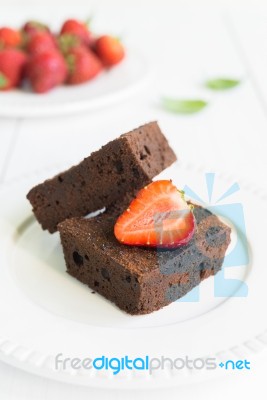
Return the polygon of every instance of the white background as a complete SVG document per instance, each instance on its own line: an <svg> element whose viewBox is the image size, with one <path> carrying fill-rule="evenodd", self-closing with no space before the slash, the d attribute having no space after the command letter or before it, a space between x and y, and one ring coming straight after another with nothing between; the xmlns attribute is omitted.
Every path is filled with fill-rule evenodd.
<svg viewBox="0 0 267 400"><path fill-rule="evenodd" d="M95 29L121 35L129 45L140 47L146 55L155 71L156 77L152 86L147 90L123 103L93 113L85 113L55 118L35 119L0 119L0 185L48 165L61 164L69 165L76 162L103 144L103 138L111 139L126 131L151 120L157 119L180 159L208 166L211 171L222 171L266 187L267 148L266 144L267 128L267 1L210 1L132 0L68 1L0 0L0 24L18 24L28 18L42 19L56 26L66 17L73 16L85 19L93 13ZM5 400L16 399L52 399L119 398L160 398L164 397L188 399L219 399L250 398L257 393L257 399L266 399L266 354L261 354L249 374L225 378L192 386L154 392L107 392L65 385L29 375L0 363L0 398ZM208 100L209 106L201 113L190 117L168 114L159 108L159 97L164 94L185 97L199 97ZM243 84L235 90L225 93L211 93L203 88L204 79L223 75L240 78Z"/></svg>

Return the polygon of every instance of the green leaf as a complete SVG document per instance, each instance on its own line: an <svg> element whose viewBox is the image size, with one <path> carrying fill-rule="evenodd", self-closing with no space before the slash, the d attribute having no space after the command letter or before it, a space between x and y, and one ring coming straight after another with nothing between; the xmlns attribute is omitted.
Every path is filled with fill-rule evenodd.
<svg viewBox="0 0 267 400"><path fill-rule="evenodd" d="M226 90L231 89L237 86L241 83L239 80L227 78L217 78L215 79L208 80L205 82L205 86L210 89L213 90L218 90L218 91L222 90Z"/></svg>
<svg viewBox="0 0 267 400"><path fill-rule="evenodd" d="M4 74L0 72L0 89L4 89L8 83L8 79L7 78Z"/></svg>
<svg viewBox="0 0 267 400"><path fill-rule="evenodd" d="M196 113L200 111L208 105L209 104L205 101L200 99L183 99L167 98L163 98L162 100L162 104L164 108L168 111L179 114L191 114Z"/></svg>

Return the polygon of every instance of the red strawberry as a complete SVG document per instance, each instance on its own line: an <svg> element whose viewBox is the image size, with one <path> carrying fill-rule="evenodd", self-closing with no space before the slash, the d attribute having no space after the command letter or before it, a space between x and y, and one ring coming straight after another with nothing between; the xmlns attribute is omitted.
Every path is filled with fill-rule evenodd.
<svg viewBox="0 0 267 400"><path fill-rule="evenodd" d="M24 68L27 61L27 57L22 51L15 49L6 49L0 52L0 90L7 90L15 87L19 85L21 81Z"/></svg>
<svg viewBox="0 0 267 400"><path fill-rule="evenodd" d="M0 47L4 48L13 47L17 47L21 45L22 43L22 37L20 32L11 28L7 27L4 27L0 28Z"/></svg>
<svg viewBox="0 0 267 400"><path fill-rule="evenodd" d="M95 54L84 46L79 46L71 49L70 50L67 55L66 58L69 68L69 74L67 79L67 83L72 84L79 84L87 81L95 77L102 69L102 65L100 61Z"/></svg>
<svg viewBox="0 0 267 400"><path fill-rule="evenodd" d="M117 38L111 36L105 35L100 37L96 40L95 46L95 50L97 54L105 66L109 67L114 65L118 63L124 58L125 54L124 48L121 43Z"/></svg>
<svg viewBox="0 0 267 400"><path fill-rule="evenodd" d="M70 19L66 21L65 21L61 29L60 34L70 34L80 38L83 44L90 46L93 41L93 37L86 24L82 22L78 21L74 19Z"/></svg>
<svg viewBox="0 0 267 400"><path fill-rule="evenodd" d="M46 52L37 54L32 57L27 65L26 71L26 75L29 79L31 84L34 91L38 93L44 93L57 86L61 84L65 81L67 74L67 67L64 59L61 54L57 51L48 51Z"/></svg>
<svg viewBox="0 0 267 400"><path fill-rule="evenodd" d="M49 32L45 31L40 31L33 34L35 35L30 36L26 47L27 51L32 55L56 49L56 44L55 40L51 34Z"/></svg>
<svg viewBox="0 0 267 400"><path fill-rule="evenodd" d="M140 191L124 213L118 219L114 228L114 233L118 241L125 244L143 246L165 248L175 248L188 243L194 234L195 226L195 219L190 207L183 198L183 192L180 192L169 180L162 180L153 182Z"/></svg>
<svg viewBox="0 0 267 400"><path fill-rule="evenodd" d="M50 32L49 28L45 25L37 21L27 21L22 28L22 31L28 35L30 37L34 35L38 32Z"/></svg>

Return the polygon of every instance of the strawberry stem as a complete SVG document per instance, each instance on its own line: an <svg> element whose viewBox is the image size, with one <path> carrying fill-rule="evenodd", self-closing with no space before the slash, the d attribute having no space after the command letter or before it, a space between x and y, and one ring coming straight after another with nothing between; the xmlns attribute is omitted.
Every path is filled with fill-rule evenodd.
<svg viewBox="0 0 267 400"><path fill-rule="evenodd" d="M30 23L29 24L33 27L37 28L41 30L45 30L47 29L47 25L41 22L33 20L32 20L28 22Z"/></svg>
<svg viewBox="0 0 267 400"><path fill-rule="evenodd" d="M65 58L68 68L69 72L72 74L75 70L75 56L72 54L68 54Z"/></svg>
<svg viewBox="0 0 267 400"><path fill-rule="evenodd" d="M91 14L85 21L84 23L87 28L90 28L90 26L94 18L93 14Z"/></svg>
<svg viewBox="0 0 267 400"><path fill-rule="evenodd" d="M119 35L117 35L112 38L116 39L120 44L122 42L123 36L121 35L117 36Z"/></svg>
<svg viewBox="0 0 267 400"><path fill-rule="evenodd" d="M183 190L179 190L178 188L178 192L180 193L182 199L185 200L185 191Z"/></svg>
<svg viewBox="0 0 267 400"><path fill-rule="evenodd" d="M79 39L74 35L66 33L67 34L63 34L58 37L58 45L60 49L63 54L67 54L70 49L78 45L79 43Z"/></svg>
<svg viewBox="0 0 267 400"><path fill-rule="evenodd" d="M8 83L8 79L7 78L1 71L0 73L0 89L2 89L6 87Z"/></svg>

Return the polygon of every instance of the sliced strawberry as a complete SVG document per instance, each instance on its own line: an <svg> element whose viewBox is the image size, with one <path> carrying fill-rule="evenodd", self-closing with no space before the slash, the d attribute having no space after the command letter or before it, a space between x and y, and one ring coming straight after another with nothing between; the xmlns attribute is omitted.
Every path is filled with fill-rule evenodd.
<svg viewBox="0 0 267 400"><path fill-rule="evenodd" d="M194 234L195 226L195 220L191 208L184 199L183 193L174 186L171 181L165 180L160 180L151 183L139 192L128 208L118 219L114 228L114 234L118 241L124 244L152 247L167 248L175 248L188 243Z"/></svg>

